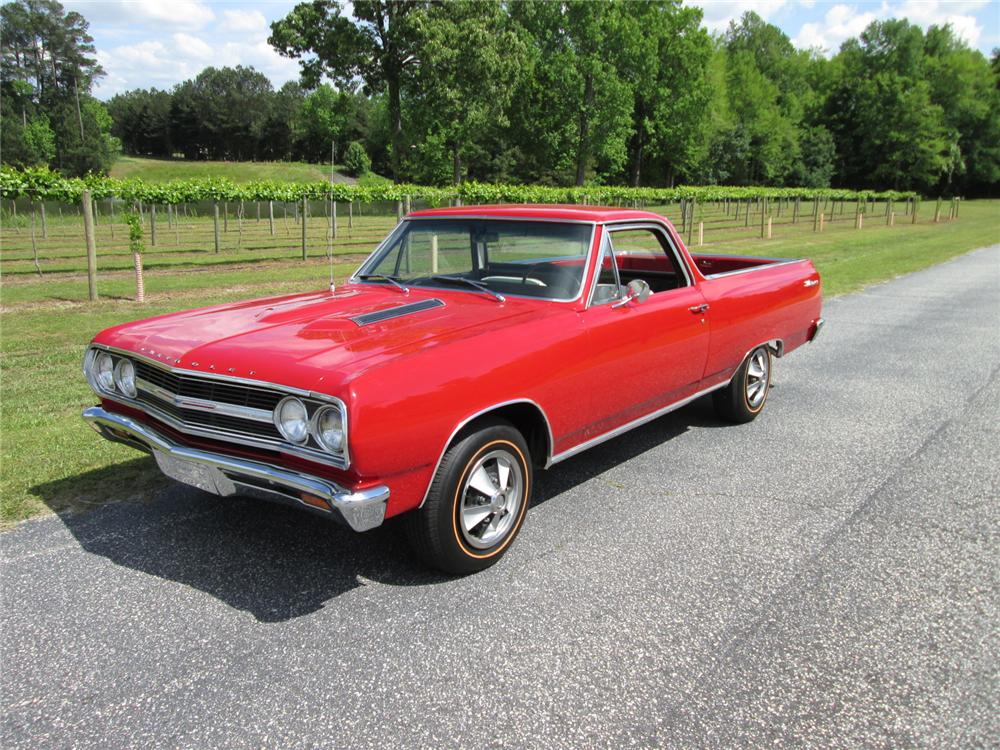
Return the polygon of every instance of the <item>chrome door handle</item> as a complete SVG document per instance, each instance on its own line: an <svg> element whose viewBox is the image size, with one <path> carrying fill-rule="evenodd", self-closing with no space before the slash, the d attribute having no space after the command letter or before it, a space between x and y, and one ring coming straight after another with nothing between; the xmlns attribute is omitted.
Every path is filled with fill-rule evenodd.
<svg viewBox="0 0 1000 750"><path fill-rule="evenodd" d="M700 314L705 312L709 310L710 306L707 304L702 304L690 307L689 306L689 311L696 314Z"/></svg>

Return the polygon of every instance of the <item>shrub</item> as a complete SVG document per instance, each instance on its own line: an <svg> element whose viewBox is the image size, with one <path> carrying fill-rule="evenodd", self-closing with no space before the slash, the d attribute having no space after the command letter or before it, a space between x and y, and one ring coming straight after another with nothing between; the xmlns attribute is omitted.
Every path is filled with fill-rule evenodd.
<svg viewBox="0 0 1000 750"><path fill-rule="evenodd" d="M355 141L350 143L345 153L344 162L345 168L348 174L356 177L368 173L371 169L371 160L360 142Z"/></svg>

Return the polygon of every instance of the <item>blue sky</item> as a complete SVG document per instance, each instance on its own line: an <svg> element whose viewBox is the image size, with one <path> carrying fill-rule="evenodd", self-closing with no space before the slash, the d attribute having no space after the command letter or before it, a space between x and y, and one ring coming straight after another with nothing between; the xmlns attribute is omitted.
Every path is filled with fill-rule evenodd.
<svg viewBox="0 0 1000 750"><path fill-rule="evenodd" d="M266 74L276 87L298 76L298 65L277 55L267 44L269 22L282 17L295 5L295 1L247 2L214 2L206 0L63 0L66 7L80 12L89 20L100 60L108 75L98 83L95 93L102 99L131 88L166 88L195 75L206 66L251 65ZM703 8L706 26L712 31L724 31L730 20L751 9L786 32L800 48L819 47L831 55L846 38L858 35L872 20L903 16L923 27L950 23L969 44L988 54L993 47L1000 47L1000 0L885 0L852 2L841 0L716 0L690 3Z"/></svg>

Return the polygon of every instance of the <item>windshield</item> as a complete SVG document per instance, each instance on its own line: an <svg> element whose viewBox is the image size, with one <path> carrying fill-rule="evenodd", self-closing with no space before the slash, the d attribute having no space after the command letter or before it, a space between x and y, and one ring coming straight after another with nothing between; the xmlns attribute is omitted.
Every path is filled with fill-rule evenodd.
<svg viewBox="0 0 1000 750"><path fill-rule="evenodd" d="M409 219L397 236L366 263L358 277L369 276L372 283L387 283L377 277L386 277L408 286L444 286L462 288L444 277L472 280L498 293L569 301L579 295L593 229L592 224L581 224L515 220L449 219Z"/></svg>

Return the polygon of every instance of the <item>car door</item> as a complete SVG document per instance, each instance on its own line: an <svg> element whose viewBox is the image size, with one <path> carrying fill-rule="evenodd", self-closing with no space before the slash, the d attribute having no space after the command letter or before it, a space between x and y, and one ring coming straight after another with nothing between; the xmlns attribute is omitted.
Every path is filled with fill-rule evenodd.
<svg viewBox="0 0 1000 750"><path fill-rule="evenodd" d="M591 419L585 437L596 437L648 415L698 392L708 355L709 329L705 300L664 228L656 222L608 224L588 305L581 313L591 360L593 379L589 397ZM644 302L626 300L625 282L634 277L652 282L653 292Z"/></svg>

